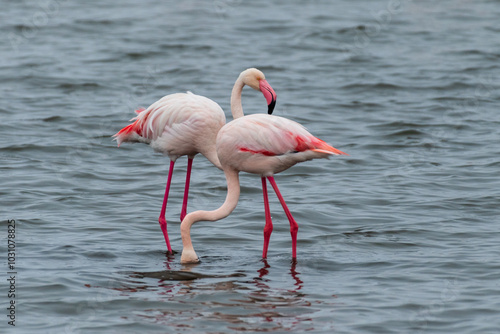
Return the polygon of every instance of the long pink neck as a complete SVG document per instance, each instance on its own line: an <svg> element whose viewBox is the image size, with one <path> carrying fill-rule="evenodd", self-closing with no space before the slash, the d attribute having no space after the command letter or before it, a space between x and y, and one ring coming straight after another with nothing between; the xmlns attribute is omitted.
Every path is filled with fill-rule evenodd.
<svg viewBox="0 0 500 334"><path fill-rule="evenodd" d="M216 149L216 145L214 144L210 145L207 145L208 148L200 152L215 166L220 169L222 169L222 167L217 154Z"/></svg>
<svg viewBox="0 0 500 334"><path fill-rule="evenodd" d="M244 85L242 77L238 77L233 87L231 95L231 111L234 119L244 116L242 104L242 92Z"/></svg>
<svg viewBox="0 0 500 334"><path fill-rule="evenodd" d="M238 202L240 191L239 176L238 171L225 169L227 170L224 170L227 182L227 195L225 201L222 206L215 210L211 211L197 211L187 214L181 224L181 233L184 250L193 250L190 234L191 226L198 221L214 221L222 219L228 216L235 208Z"/></svg>

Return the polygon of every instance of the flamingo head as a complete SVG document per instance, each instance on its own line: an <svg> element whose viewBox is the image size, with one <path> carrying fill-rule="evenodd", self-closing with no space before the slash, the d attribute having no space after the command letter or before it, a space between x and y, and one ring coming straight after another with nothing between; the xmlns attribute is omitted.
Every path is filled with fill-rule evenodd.
<svg viewBox="0 0 500 334"><path fill-rule="evenodd" d="M194 250L195 249L190 248L188 249L184 248L181 255L181 264L192 264L200 262L200 261Z"/></svg>
<svg viewBox="0 0 500 334"><path fill-rule="evenodd" d="M276 98L277 96L275 92L268 82L266 81L265 76L261 71L255 68L251 68L244 71L239 75L245 85L247 85L254 89L262 92L265 98L268 105L268 114L272 114L276 103Z"/></svg>

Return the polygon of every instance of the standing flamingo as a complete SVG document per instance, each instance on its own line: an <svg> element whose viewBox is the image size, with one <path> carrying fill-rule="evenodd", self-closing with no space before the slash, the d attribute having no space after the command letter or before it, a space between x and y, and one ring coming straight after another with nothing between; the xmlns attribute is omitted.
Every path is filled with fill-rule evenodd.
<svg viewBox="0 0 500 334"><path fill-rule="evenodd" d="M186 215L191 171L195 154L202 153L215 167L222 168L217 156L215 143L217 134L225 123L225 116L223 111L217 103L205 97L188 92L168 95L154 103L146 109L135 111L139 114L132 119L133 123L125 127L113 136L119 145L123 142L141 142L149 144L157 152L162 153L170 158L170 165L164 198L159 219L159 223L165 239L168 250L171 254L172 252L167 232L167 223L165 217L166 208L174 165L178 157L188 155L188 162L181 217L181 222ZM246 85L262 92L268 104L268 113L272 114L276 101L276 94L265 78L263 72L251 67L240 74L233 87L231 98L231 111L235 119L243 116L241 97L242 89Z"/></svg>
<svg viewBox="0 0 500 334"><path fill-rule="evenodd" d="M181 231L183 246L183 251L181 257L181 263L195 263L199 261L192 244L190 234L191 226L198 221L215 221L226 217L235 209L240 195L239 172L243 171L260 175L262 182L266 223L264 230L264 242L262 258L266 258L270 238L273 228L269 207L266 181L266 177L275 191L290 223L290 229L292 240L292 257L296 260L296 246L298 226L287 206L278 188L273 175L289 168L297 163L317 158L327 158L331 155L348 155L310 134L304 127L297 123L281 117L269 115L256 114L238 118L222 127L217 136L216 145L218 157L227 180L227 194L226 199L222 206L212 211L196 211L188 214L181 223Z"/></svg>

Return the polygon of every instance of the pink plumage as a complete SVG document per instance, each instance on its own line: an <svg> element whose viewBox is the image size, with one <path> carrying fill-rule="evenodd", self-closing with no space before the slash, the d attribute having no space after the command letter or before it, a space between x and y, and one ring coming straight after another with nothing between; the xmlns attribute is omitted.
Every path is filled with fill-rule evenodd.
<svg viewBox="0 0 500 334"><path fill-rule="evenodd" d="M301 125L285 118L271 115L256 114L239 118L225 125L219 132L217 138L217 152L221 164L243 171L267 176L275 174L287 169L297 163L316 158L325 158L332 154L339 155L346 155L341 151L334 148L311 134Z"/></svg>
<svg viewBox="0 0 500 334"><path fill-rule="evenodd" d="M219 130L225 123L225 114L219 105L208 98L188 92L168 95L156 102L132 119L133 123L125 127L114 136L119 145L123 142L144 142L150 144L156 151L167 155L174 160L183 155L192 155L199 153L210 155L214 150L213 145L206 145L214 141Z"/></svg>

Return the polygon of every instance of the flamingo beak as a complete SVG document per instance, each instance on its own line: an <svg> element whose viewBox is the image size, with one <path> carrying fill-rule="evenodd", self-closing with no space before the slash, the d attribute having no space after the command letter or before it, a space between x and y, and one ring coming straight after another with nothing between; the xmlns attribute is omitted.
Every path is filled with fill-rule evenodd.
<svg viewBox="0 0 500 334"><path fill-rule="evenodd" d="M259 88L260 90L263 94L266 99L268 106L268 114L272 114L276 104L276 99L277 95L273 89L266 80L260 80L259 83Z"/></svg>

